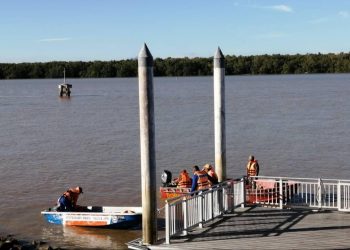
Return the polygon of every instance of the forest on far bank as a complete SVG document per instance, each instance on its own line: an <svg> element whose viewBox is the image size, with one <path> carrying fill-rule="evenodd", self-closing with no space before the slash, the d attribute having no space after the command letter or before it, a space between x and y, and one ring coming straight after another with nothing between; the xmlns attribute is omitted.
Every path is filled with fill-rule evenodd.
<svg viewBox="0 0 350 250"><path fill-rule="evenodd" d="M225 75L245 75L268 74L292 74L315 73L350 73L350 53L342 53L336 54L332 53L324 54L319 53L317 54L310 54L282 55L278 54L270 55L242 56L225 56ZM63 78L63 69L65 68L67 78L93 78L116 77L137 77L137 58L134 59L106 61L91 61L87 62L81 61L58 61L39 63L0 63L0 79L29 79L52 78ZM154 61L154 76L203 76L212 75L213 69L213 57L205 58L198 57L194 58L156 58Z"/></svg>

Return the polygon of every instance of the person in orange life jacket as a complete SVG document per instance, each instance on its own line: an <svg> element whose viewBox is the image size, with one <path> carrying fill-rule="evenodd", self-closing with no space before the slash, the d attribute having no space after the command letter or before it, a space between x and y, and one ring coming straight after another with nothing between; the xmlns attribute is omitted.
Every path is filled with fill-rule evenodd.
<svg viewBox="0 0 350 250"><path fill-rule="evenodd" d="M77 203L77 202L79 195L83 193L82 187L78 186L77 187L68 189L58 200L58 206L57 210L62 211L74 211L78 208Z"/></svg>
<svg viewBox="0 0 350 250"><path fill-rule="evenodd" d="M196 166L193 166L193 171L194 173L192 179L192 183L191 192L193 192L197 190L202 190L207 189L211 186L210 185L208 178L208 174L203 170L199 170L199 168L196 164Z"/></svg>
<svg viewBox="0 0 350 250"><path fill-rule="evenodd" d="M253 155L250 155L248 159L248 162L246 167L247 175L247 184L252 185L252 188L256 188L256 181L255 183L256 178L254 180L250 177L257 176L258 176L259 172L259 165L257 160L255 160Z"/></svg>
<svg viewBox="0 0 350 250"><path fill-rule="evenodd" d="M218 177L213 168L212 165L211 165L207 163L207 164L204 165L203 169L208 175L208 179L210 183L210 187L211 186L218 184Z"/></svg>
<svg viewBox="0 0 350 250"><path fill-rule="evenodd" d="M191 188L192 182L192 180L189 175L187 171L185 169L181 171L179 177L174 180L177 185L177 187L184 188Z"/></svg>
<svg viewBox="0 0 350 250"><path fill-rule="evenodd" d="M255 160L253 155L250 155L248 159L248 162L246 168L247 172L247 176L248 178L252 176L258 176L259 174L259 165L257 160Z"/></svg>

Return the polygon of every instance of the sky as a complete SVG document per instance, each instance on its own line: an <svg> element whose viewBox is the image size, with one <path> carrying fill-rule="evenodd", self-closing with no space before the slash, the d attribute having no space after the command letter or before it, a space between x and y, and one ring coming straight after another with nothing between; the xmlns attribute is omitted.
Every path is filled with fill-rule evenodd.
<svg viewBox="0 0 350 250"><path fill-rule="evenodd" d="M350 0L289 0L285 1L263 0L95 0L0 0L0 62L16 63L25 62L119 60L136 58L144 43L146 43L154 58L181 57L210 57L214 55L217 48L220 47L224 55L242 55L328 53L350 52Z"/></svg>

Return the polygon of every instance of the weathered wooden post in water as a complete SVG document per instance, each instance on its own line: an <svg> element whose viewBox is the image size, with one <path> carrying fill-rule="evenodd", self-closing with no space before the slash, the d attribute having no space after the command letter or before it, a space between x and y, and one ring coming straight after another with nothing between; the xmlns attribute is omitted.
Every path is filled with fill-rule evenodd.
<svg viewBox="0 0 350 250"><path fill-rule="evenodd" d="M65 72L65 68L64 71L64 81L63 83L58 85L59 93L60 97L61 97L65 96L70 97L71 91L70 89L72 88L72 84L68 84L66 83Z"/></svg>
<svg viewBox="0 0 350 250"><path fill-rule="evenodd" d="M147 245L156 243L157 239L157 221L156 178L155 142L154 109L153 84L153 58L145 43L139 54L138 59L139 94L140 124L140 142L141 156L142 200L142 220L143 244Z"/></svg>
<svg viewBox="0 0 350 250"><path fill-rule="evenodd" d="M221 50L218 48L215 54L214 59L214 67L213 71L214 77L214 114L215 140L215 169L218 176L219 182L226 181L226 145L225 122L225 60Z"/></svg>

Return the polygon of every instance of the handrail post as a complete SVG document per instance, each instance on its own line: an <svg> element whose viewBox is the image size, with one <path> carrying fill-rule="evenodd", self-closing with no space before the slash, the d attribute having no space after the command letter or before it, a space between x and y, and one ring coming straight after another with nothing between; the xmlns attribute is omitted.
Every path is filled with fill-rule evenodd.
<svg viewBox="0 0 350 250"><path fill-rule="evenodd" d="M338 181L337 186L337 204L338 212L341 208L341 197L342 199L341 194L341 188L340 181Z"/></svg>
<svg viewBox="0 0 350 250"><path fill-rule="evenodd" d="M279 208L282 209L283 209L283 182L282 178L280 178L279 183L280 188L279 189Z"/></svg>
<svg viewBox="0 0 350 250"><path fill-rule="evenodd" d="M235 204L236 204L235 202L235 198L234 193L235 195L234 191L235 193L235 189L233 180L232 179L231 184L232 187L231 192L232 196L231 197L232 201L231 199L232 203L232 207L231 211L232 213L234 212Z"/></svg>
<svg viewBox="0 0 350 250"><path fill-rule="evenodd" d="M255 203L261 203L257 201L259 200L258 198L258 191L256 183L256 177L255 179L253 175L252 177L249 177L252 185L251 186L251 190L255 190ZM259 196L261 197L261 192L260 190Z"/></svg>
<svg viewBox="0 0 350 250"><path fill-rule="evenodd" d="M203 208L203 196L201 191L198 195L199 202L198 207L199 205L199 228L203 228L203 211L204 213Z"/></svg>
<svg viewBox="0 0 350 250"><path fill-rule="evenodd" d="M185 196L182 201L183 211L184 226L183 235L186 236L188 232L187 233L188 223L188 213L187 200Z"/></svg>
<svg viewBox="0 0 350 250"><path fill-rule="evenodd" d="M165 237L166 241L165 242L166 244L170 244L170 206L167 200L164 202L166 203L165 206Z"/></svg>
<svg viewBox="0 0 350 250"><path fill-rule="evenodd" d="M222 198L222 211L221 209L220 214L223 215L227 210L227 206L226 199L227 201L226 194L227 196L227 191L222 184L221 188Z"/></svg>
<svg viewBox="0 0 350 250"><path fill-rule="evenodd" d="M211 208L210 215L210 219L213 219L214 217L214 201L213 203L214 197L214 191L211 187L210 189L210 210Z"/></svg>
<svg viewBox="0 0 350 250"><path fill-rule="evenodd" d="M233 181L230 181L230 186L231 188L230 193L231 191L230 196L230 205L231 203L230 213L233 213L234 212L235 202L234 191L235 193L234 185Z"/></svg>
<svg viewBox="0 0 350 250"><path fill-rule="evenodd" d="M246 203L246 193L245 184L245 180L243 177L241 180L241 193L243 201L243 203L241 205L242 208L244 208Z"/></svg>
<svg viewBox="0 0 350 250"><path fill-rule="evenodd" d="M322 206L322 189L321 184L321 180L319 177L318 182L318 190L317 194L318 202L318 208L321 208Z"/></svg>

